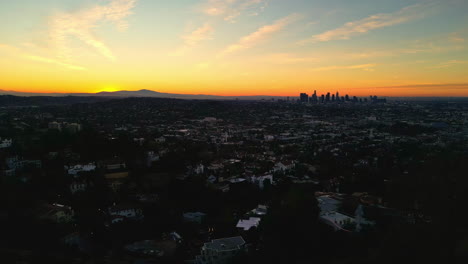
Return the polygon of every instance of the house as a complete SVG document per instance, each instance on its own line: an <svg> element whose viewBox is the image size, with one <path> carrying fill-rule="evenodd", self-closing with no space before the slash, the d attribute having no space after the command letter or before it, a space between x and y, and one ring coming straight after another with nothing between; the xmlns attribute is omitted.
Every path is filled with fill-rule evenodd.
<svg viewBox="0 0 468 264"><path fill-rule="evenodd" d="M142 210L138 207L133 205L127 204L119 204L121 205L116 205L109 207L108 212L110 216L111 220L112 225L113 224L129 220L141 220L144 216Z"/></svg>
<svg viewBox="0 0 468 264"><path fill-rule="evenodd" d="M255 215L259 216L263 216L267 214L267 208L268 210L267 206L263 205L258 205L257 208L253 209L251 212Z"/></svg>
<svg viewBox="0 0 468 264"><path fill-rule="evenodd" d="M75 194L79 192L84 192L88 188L88 184L84 182L72 182L69 187L72 194Z"/></svg>
<svg viewBox="0 0 468 264"><path fill-rule="evenodd" d="M155 162L160 160L159 154L158 156L154 151L150 151L148 152L147 153L147 157L146 162L147 167L151 167L154 161Z"/></svg>
<svg viewBox="0 0 468 264"><path fill-rule="evenodd" d="M211 175L207 178L206 182L207 180L207 184L208 183L214 184L217 180L216 176L212 175Z"/></svg>
<svg viewBox="0 0 468 264"><path fill-rule="evenodd" d="M226 264L231 262L235 257L247 253L247 248L246 243L241 236L226 238L216 239L204 244L201 251L201 255L197 256L196 255L195 264Z"/></svg>
<svg viewBox="0 0 468 264"><path fill-rule="evenodd" d="M48 129L52 130L56 130L61 131L62 128L60 123L53 121L55 122L50 122L48 125Z"/></svg>
<svg viewBox="0 0 468 264"><path fill-rule="evenodd" d="M13 156L15 157L10 157L6 159L6 164L9 169L20 170L26 168L41 168L42 166L42 162L39 160L29 160L19 159L18 156Z"/></svg>
<svg viewBox="0 0 468 264"><path fill-rule="evenodd" d="M240 219L237 224L236 227L244 231L248 231L252 228L255 227L256 229L259 225L261 220L261 218L257 217L251 217L248 219Z"/></svg>
<svg viewBox="0 0 468 264"><path fill-rule="evenodd" d="M126 179L128 178L129 174L128 172L116 172L112 173L108 173L104 175L104 177L106 180L108 185L114 192L118 192Z"/></svg>
<svg viewBox="0 0 468 264"><path fill-rule="evenodd" d="M290 161L281 161L276 163L273 169L274 172L285 172L291 170L295 168L295 163Z"/></svg>
<svg viewBox="0 0 468 264"><path fill-rule="evenodd" d="M341 212L341 208L343 203L342 199L338 195L326 194L318 197L317 199L319 203L320 211L319 219L324 223L332 227L336 231L357 232L361 232L365 226L374 226L375 222L367 220L364 216L364 206L361 204L359 204L354 214L354 216L345 214Z"/></svg>
<svg viewBox="0 0 468 264"><path fill-rule="evenodd" d="M163 137L164 136L157 138L156 137L155 142L159 143L163 143L167 140Z"/></svg>
<svg viewBox="0 0 468 264"><path fill-rule="evenodd" d="M67 170L68 175L72 175L72 176L76 177L82 172L91 172L96 170L96 165L92 163L91 163L83 165L79 164L72 166L65 166L65 170Z"/></svg>
<svg viewBox="0 0 468 264"><path fill-rule="evenodd" d="M270 184L274 184L273 177L272 175L265 175L261 176L253 176L250 178L250 182L256 185L261 189L263 190L265 187L266 182L269 182Z"/></svg>
<svg viewBox="0 0 468 264"><path fill-rule="evenodd" d="M108 171L112 171L126 169L126 167L127 167L125 162L120 160L121 159L110 159L112 160L108 160L101 162L101 166L105 168Z"/></svg>
<svg viewBox="0 0 468 264"><path fill-rule="evenodd" d="M320 215L319 219L324 223L332 227L335 231L340 231L338 230L349 232L353 232L356 227L356 222L354 218L344 214L337 212L332 211L328 212L321 212Z"/></svg>
<svg viewBox="0 0 468 264"><path fill-rule="evenodd" d="M197 164L199 165L195 166L194 170L193 170L195 174L203 174L205 169L204 165L202 164Z"/></svg>
<svg viewBox="0 0 468 264"><path fill-rule="evenodd" d="M13 143L12 139L3 139L3 141L0 137L0 149L5 148L11 147L12 143Z"/></svg>
<svg viewBox="0 0 468 264"><path fill-rule="evenodd" d="M139 194L135 194L135 196L134 196L136 200L142 203L156 203L158 200L158 195L153 193L146 194L142 193L137 193Z"/></svg>
<svg viewBox="0 0 468 264"><path fill-rule="evenodd" d="M202 223L206 216L207 215L201 212L188 212L183 214L183 218L185 222L192 222L200 224Z"/></svg>
<svg viewBox="0 0 468 264"><path fill-rule="evenodd" d="M44 204L40 206L39 207L36 214L38 219L42 220L49 221L56 223L70 223L74 221L74 212L70 206L59 204L53 203L55 204Z"/></svg>
<svg viewBox="0 0 468 264"><path fill-rule="evenodd" d="M68 133L74 134L80 131L81 131L82 127L81 129L81 124L75 123L64 123L65 131L70 132Z"/></svg>

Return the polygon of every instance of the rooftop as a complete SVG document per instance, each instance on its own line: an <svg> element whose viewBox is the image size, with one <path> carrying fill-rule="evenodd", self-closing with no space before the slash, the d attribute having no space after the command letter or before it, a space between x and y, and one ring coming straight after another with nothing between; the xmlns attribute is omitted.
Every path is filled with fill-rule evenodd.
<svg viewBox="0 0 468 264"><path fill-rule="evenodd" d="M218 250L232 250L237 249L246 244L245 243L244 239L240 236L238 236L236 237L225 238L212 240L212 241L213 242L205 243L205 247L209 249Z"/></svg>

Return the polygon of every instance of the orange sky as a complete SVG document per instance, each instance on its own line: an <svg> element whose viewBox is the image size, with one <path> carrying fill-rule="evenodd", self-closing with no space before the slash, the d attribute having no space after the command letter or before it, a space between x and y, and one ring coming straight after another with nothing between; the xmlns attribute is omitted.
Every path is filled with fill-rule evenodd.
<svg viewBox="0 0 468 264"><path fill-rule="evenodd" d="M468 96L468 31L467 2L463 0L448 0L443 2L435 0L381 0L378 5L372 0L353 2L342 0L335 6L324 0L253 0L209 0L171 1L115 0L91 1L63 0L59 2L51 0L37 1L26 0L22 1L7 1L0 3L0 89L27 92L89 93L107 91L146 89L169 93L227 95L231 96L256 95L298 96L302 91L311 94L315 89L320 94L328 92L362 96L374 95L385 96Z"/></svg>

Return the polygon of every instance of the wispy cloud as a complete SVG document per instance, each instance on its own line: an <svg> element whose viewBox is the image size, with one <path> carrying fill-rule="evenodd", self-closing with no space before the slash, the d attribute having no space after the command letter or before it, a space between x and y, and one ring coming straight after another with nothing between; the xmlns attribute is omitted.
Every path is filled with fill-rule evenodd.
<svg viewBox="0 0 468 264"><path fill-rule="evenodd" d="M359 65L341 66L331 66L321 67L310 69L313 71L322 71L341 70L354 70L359 69L367 71L374 71L374 68L378 65L376 64L361 64Z"/></svg>
<svg viewBox="0 0 468 264"><path fill-rule="evenodd" d="M62 66L73 70L81 70L79 71L88 70L84 67L75 65L63 62L60 61L52 58L48 58L34 55L24 54L23 53L22 57L27 59L40 62Z"/></svg>
<svg viewBox="0 0 468 264"><path fill-rule="evenodd" d="M188 51L190 50L200 42L206 40L211 39L214 32L214 28L207 23L202 26L187 34L180 37L184 40L184 44L178 49L173 53L170 55L176 56L180 56L184 54Z"/></svg>
<svg viewBox="0 0 468 264"><path fill-rule="evenodd" d="M237 18L246 12L250 12L249 15L257 15L265 9L268 4L268 0L209 0L202 4L201 10L205 14L211 16L221 16L225 20L231 22L236 22L236 18Z"/></svg>
<svg viewBox="0 0 468 264"><path fill-rule="evenodd" d="M398 89L419 88L436 89L440 90L441 88L462 89L468 89L468 83L423 83L421 84L411 84L405 85L389 86L375 87L373 88L380 89L386 89L391 88Z"/></svg>
<svg viewBox="0 0 468 264"><path fill-rule="evenodd" d="M301 41L300 44L323 42L335 40L346 40L358 35L361 35L373 30L400 24L411 21L424 16L429 8L433 6L433 4L418 4L406 7L394 13L384 13L376 14L360 20L349 22L338 28L315 35L308 39Z"/></svg>
<svg viewBox="0 0 468 264"><path fill-rule="evenodd" d="M69 63L63 62L59 60L42 56L33 55L29 53L25 52L21 49L16 47L2 44L0 44L0 51L3 51L2 50L21 58L38 62L57 65L57 66L61 66L67 68L67 69L83 71L88 69L87 68Z"/></svg>
<svg viewBox="0 0 468 264"><path fill-rule="evenodd" d="M296 64L305 63L316 62L320 61L320 59L316 57L312 56L303 56L295 54L289 53L277 53L259 57L258 59L265 62L275 64Z"/></svg>
<svg viewBox="0 0 468 264"><path fill-rule="evenodd" d="M466 40L457 33L452 33L451 35L450 33L449 39L451 42L456 43L464 43L465 41Z"/></svg>
<svg viewBox="0 0 468 264"><path fill-rule="evenodd" d="M58 50L59 59L68 60L71 56L71 49L69 45L69 37L75 37L92 47L99 53L111 60L115 60L115 56L108 46L96 36L94 30L105 22L112 23L116 26L118 30L123 31L128 28L128 24L124 19L133 13L131 10L135 7L137 0L111 0L105 5L97 5L71 13L58 13L52 16L49 21L49 36L53 44Z"/></svg>
<svg viewBox="0 0 468 264"><path fill-rule="evenodd" d="M433 69L437 69L448 68L457 65L463 65L468 64L468 61L464 60L451 60L444 62L432 67L429 68Z"/></svg>
<svg viewBox="0 0 468 264"><path fill-rule="evenodd" d="M259 43L267 39L276 33L284 29L286 26L295 21L300 17L298 14L292 14L276 21L272 24L261 27L256 31L242 38L236 43L229 46L221 52L221 56L250 48L255 46Z"/></svg>

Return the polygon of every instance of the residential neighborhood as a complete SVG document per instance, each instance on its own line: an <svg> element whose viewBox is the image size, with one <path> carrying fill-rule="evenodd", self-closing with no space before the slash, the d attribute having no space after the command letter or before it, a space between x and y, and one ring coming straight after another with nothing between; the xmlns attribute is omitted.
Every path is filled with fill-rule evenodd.
<svg viewBox="0 0 468 264"><path fill-rule="evenodd" d="M37 257L43 261L106 263L251 263L283 261L315 260L321 263L348 263L349 258L370 262L379 261L396 252L403 254L410 248L417 251L424 245L442 257L451 249L441 241L452 232L468 232L460 209L466 196L463 186L467 163L468 105L464 103L389 101L364 101L304 102L291 100L263 101L208 101L143 98L128 98L81 104L11 107L0 107L0 161L2 205L0 212L2 235L1 251L7 259L27 262ZM447 222L446 214L452 214L454 221ZM447 230L431 236L433 230ZM462 240L453 247L464 247ZM411 240L422 244L404 244ZM375 253L367 256L367 247Z"/></svg>

